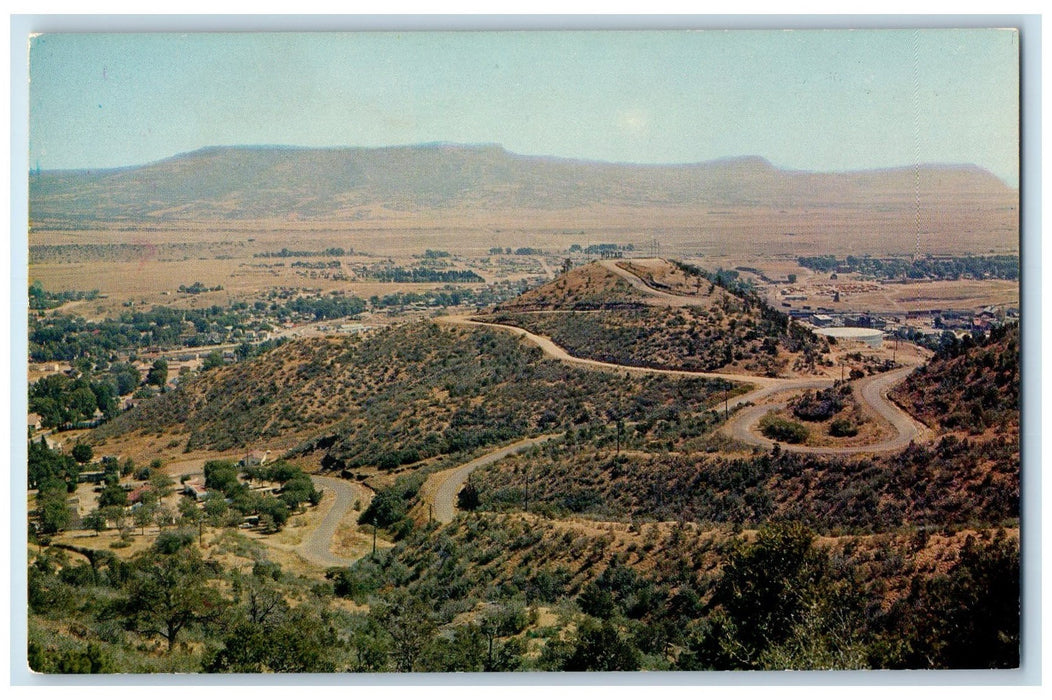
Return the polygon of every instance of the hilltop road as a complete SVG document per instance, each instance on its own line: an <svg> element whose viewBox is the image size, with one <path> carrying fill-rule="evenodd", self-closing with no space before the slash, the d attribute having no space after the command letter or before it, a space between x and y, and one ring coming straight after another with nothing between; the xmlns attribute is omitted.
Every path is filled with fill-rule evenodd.
<svg viewBox="0 0 1052 700"><path fill-rule="evenodd" d="M671 306L675 307L690 306L703 306L708 303L704 298L675 294L659 290L649 285L637 275L619 266L616 260L609 259L600 261L600 265L609 271L619 276L637 290L647 295L648 303L654 306Z"/></svg>

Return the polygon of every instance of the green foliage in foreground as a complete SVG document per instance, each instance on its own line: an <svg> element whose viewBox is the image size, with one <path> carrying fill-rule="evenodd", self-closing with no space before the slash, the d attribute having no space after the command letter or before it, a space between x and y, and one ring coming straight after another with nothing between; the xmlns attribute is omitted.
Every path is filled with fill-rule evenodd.
<svg viewBox="0 0 1052 700"><path fill-rule="evenodd" d="M29 570L29 659L32 669L46 673L181 672L364 672L381 671L635 670L907 668L1003 668L1018 664L1019 618L1018 541L1002 534L967 539L945 574L919 574L909 545L882 556L862 539L818 547L810 530L796 523L775 524L725 542L681 527L647 541L654 552L645 558L617 550L613 539L510 518L469 516L447 527L416 530L391 550L331 571L323 583L290 575L264 557L259 546L233 532L198 550L193 535L175 532L154 547L127 560L99 551L88 560L55 548L33 552ZM354 597L368 607L352 613L333 605L333 595ZM903 581L891 608L881 605L895 579ZM220 565L216 554L249 558L240 564ZM542 608L550 621L539 622Z"/></svg>

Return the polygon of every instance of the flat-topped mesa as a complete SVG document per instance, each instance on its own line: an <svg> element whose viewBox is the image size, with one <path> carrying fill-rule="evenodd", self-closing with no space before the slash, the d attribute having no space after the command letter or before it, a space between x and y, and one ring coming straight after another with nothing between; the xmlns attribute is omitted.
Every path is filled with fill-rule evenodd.
<svg viewBox="0 0 1052 700"><path fill-rule="evenodd" d="M836 173L817 173L779 169L762 157L746 156L692 164L652 165L614 163L512 154L497 144L465 145L436 143L382 148L305 148L281 146L224 146L204 148L140 166L116 168L32 172L29 177L31 220L76 222L254 220L279 217L333 221L352 220L361 207L411 213L466 208L490 213L511 210L577 210L597 207L630 208L662 207L696 209L739 207L806 210L842 206L864 206L876 212L905 207L928 209L949 204L986 207L1018 205L1018 193L988 172L971 165L922 165L892 169Z"/></svg>

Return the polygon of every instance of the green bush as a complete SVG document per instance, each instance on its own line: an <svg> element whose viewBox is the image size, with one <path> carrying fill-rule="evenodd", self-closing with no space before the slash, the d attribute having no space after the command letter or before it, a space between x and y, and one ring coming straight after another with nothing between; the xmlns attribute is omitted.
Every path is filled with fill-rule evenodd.
<svg viewBox="0 0 1052 700"><path fill-rule="evenodd" d="M804 443L809 435L809 431L803 424L779 418L769 414L760 421L761 432L770 439L794 444Z"/></svg>
<svg viewBox="0 0 1052 700"><path fill-rule="evenodd" d="M849 420L841 418L831 422L829 429L829 434L834 437L851 437L858 434L859 428Z"/></svg>

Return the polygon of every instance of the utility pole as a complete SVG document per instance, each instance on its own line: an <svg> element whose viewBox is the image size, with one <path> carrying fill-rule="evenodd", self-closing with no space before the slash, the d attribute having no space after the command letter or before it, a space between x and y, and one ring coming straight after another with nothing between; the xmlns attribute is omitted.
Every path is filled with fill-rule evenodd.
<svg viewBox="0 0 1052 700"><path fill-rule="evenodd" d="M372 557L375 558L376 551L377 537L377 527L374 521L373 526L373 534L372 553Z"/></svg>
<svg viewBox="0 0 1052 700"><path fill-rule="evenodd" d="M524 512L528 513L528 504L529 484L530 486L529 477L529 468L528 465L525 469L525 479L524 502Z"/></svg>

